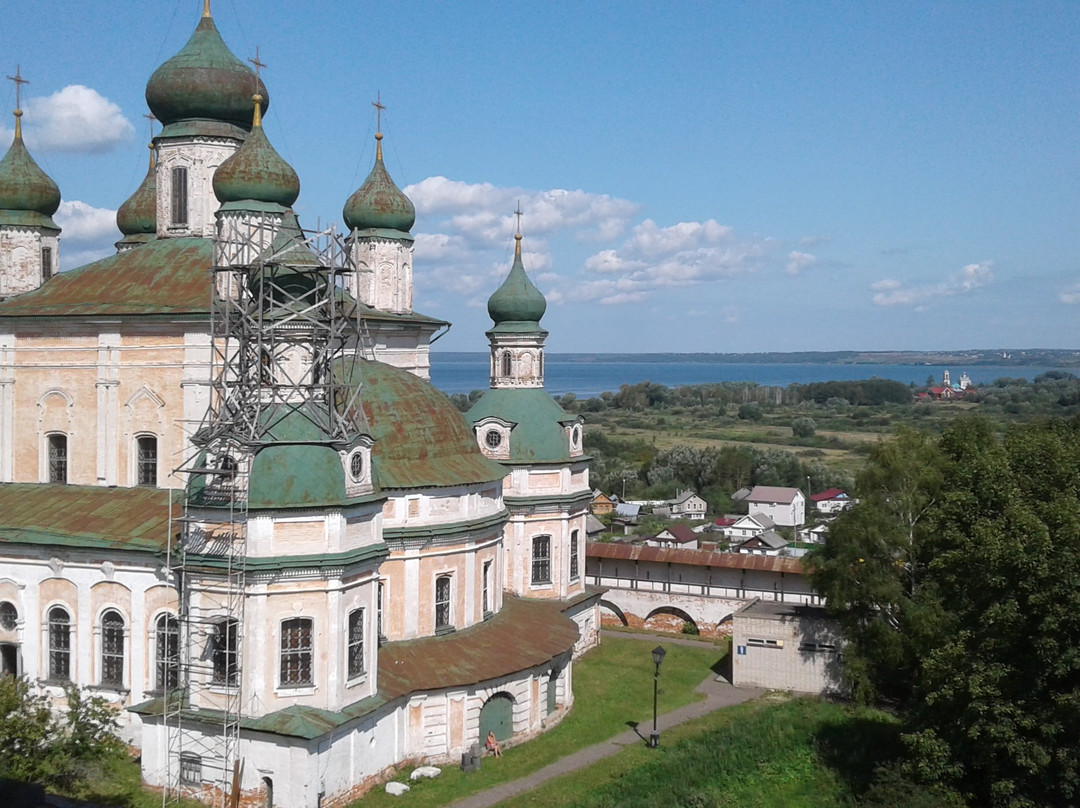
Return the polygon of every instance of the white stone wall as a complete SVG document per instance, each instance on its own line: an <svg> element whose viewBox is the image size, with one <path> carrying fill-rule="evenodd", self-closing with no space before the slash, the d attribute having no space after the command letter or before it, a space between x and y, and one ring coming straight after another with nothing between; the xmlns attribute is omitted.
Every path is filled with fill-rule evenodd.
<svg viewBox="0 0 1080 808"><path fill-rule="evenodd" d="M58 239L59 231L27 226L0 226L0 299L36 289L59 269ZM42 248L51 249L52 267L42 267Z"/></svg>
<svg viewBox="0 0 1080 808"><path fill-rule="evenodd" d="M411 313L413 302L413 282L412 273L413 243L409 241L376 237L354 237L350 238L350 251L356 272L350 279L350 291L359 301L379 310L399 314Z"/></svg>
<svg viewBox="0 0 1080 808"><path fill-rule="evenodd" d="M216 230L216 212L220 206L212 188L213 174L220 165L240 147L242 141L230 138L197 136L164 138L160 136L154 140L157 147L156 179L157 183L157 236L162 237L193 236L212 238ZM187 168L187 195L188 201L187 224L173 223L173 168Z"/></svg>

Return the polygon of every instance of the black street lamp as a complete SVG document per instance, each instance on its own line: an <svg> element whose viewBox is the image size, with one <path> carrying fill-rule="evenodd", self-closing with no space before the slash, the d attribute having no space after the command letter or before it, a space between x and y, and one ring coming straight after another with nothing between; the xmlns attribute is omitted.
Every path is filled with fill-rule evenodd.
<svg viewBox="0 0 1080 808"><path fill-rule="evenodd" d="M660 735L657 726L657 708L658 682L660 666L666 654L665 649L659 645L652 652L652 659L655 665L654 678L654 696L653 725L649 738L648 747L653 748L658 748Z"/></svg>

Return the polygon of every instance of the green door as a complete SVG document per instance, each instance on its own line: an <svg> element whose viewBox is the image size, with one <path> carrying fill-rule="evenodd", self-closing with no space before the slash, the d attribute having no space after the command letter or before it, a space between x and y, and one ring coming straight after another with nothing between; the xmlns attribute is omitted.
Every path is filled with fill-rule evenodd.
<svg viewBox="0 0 1080 808"><path fill-rule="evenodd" d="M485 742L489 732L494 732L496 739L502 741L511 737L513 733L512 720L512 699L508 694L498 693L493 696L485 703L480 712L479 729L479 740L481 744Z"/></svg>

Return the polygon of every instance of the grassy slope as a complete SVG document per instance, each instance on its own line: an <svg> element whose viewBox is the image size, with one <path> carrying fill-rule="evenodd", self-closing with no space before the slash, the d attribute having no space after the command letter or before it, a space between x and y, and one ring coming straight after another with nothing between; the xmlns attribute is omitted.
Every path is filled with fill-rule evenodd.
<svg viewBox="0 0 1080 808"><path fill-rule="evenodd" d="M628 721L651 722L653 667L650 654L653 644L634 639L605 637L601 645L576 663L573 670L575 703L569 714L556 728L521 746L507 749L502 758L485 758L481 772L465 775L456 766L445 766L440 778L413 783L408 798L409 808L432 808L495 785L527 775L568 754L606 739L626 730ZM696 647L669 644L663 667L663 688L659 698L659 712L664 713L701 698L694 690L710 673L724 651L706 644ZM380 787L357 802L356 806L402 805L401 798L389 797ZM396 779L408 781L405 775Z"/></svg>
<svg viewBox="0 0 1080 808"><path fill-rule="evenodd" d="M761 700L714 713L666 732L659 751L635 745L578 773L555 780L536 790L499 805L535 808L707 808L850 808L867 783L875 765L895 753L898 728L894 719L883 713L808 699L797 699L782 704Z"/></svg>

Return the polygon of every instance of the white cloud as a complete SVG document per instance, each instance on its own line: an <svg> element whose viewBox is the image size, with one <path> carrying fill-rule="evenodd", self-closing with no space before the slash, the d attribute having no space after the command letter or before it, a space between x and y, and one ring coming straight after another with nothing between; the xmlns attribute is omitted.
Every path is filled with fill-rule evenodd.
<svg viewBox="0 0 1080 808"><path fill-rule="evenodd" d="M54 219L62 230L60 256L62 269L69 269L106 256L114 252L114 243L120 236L115 220L116 210L95 208L80 200L62 201Z"/></svg>
<svg viewBox="0 0 1080 808"><path fill-rule="evenodd" d="M792 275L796 275L816 262L816 257L811 254L797 251L793 251L788 254L788 262L786 268L786 272Z"/></svg>
<svg viewBox="0 0 1080 808"><path fill-rule="evenodd" d="M27 99L24 105L23 134L29 148L44 151L64 151L80 153L100 153L109 151L121 144L131 141L135 130L131 123L124 117L120 107L91 88L81 85L70 85L49 96ZM9 142L13 132L4 128L3 135L4 142Z"/></svg>
<svg viewBox="0 0 1080 808"><path fill-rule="evenodd" d="M916 287L905 287L902 282L894 279L885 279L871 284L871 290L875 292L872 298L874 305L885 307L898 306L911 306L921 310L928 303L937 298L948 297L969 293L990 284L994 280L990 262L968 264L941 283Z"/></svg>
<svg viewBox="0 0 1080 808"><path fill-rule="evenodd" d="M1058 298L1061 303L1071 305L1080 304L1080 282L1076 282L1065 289L1058 294Z"/></svg>

